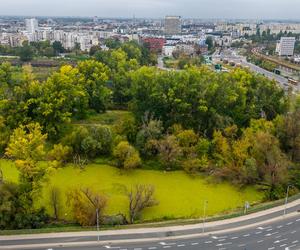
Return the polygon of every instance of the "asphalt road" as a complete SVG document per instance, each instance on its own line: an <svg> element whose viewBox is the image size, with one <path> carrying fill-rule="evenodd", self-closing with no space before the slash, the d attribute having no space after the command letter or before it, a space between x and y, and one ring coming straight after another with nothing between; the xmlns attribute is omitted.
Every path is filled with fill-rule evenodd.
<svg viewBox="0 0 300 250"><path fill-rule="evenodd" d="M291 218L283 219L273 223L259 226L236 232L224 234L213 234L208 236L185 240L167 241L162 241L146 243L136 244L107 245L70 247L42 248L37 248L40 250L50 249L55 250L60 250L64 249L71 250L80 250L84 249L91 250L107 249L140 250L173 249L177 249L200 250L198 249L213 250L271 250L281 249L288 250L300 250L300 215Z"/></svg>
<svg viewBox="0 0 300 250"><path fill-rule="evenodd" d="M245 67L247 67L252 71L256 73L261 74L269 78L269 79L277 81L280 85L280 86L286 90L290 87L295 91L299 91L299 87L297 87L293 85L288 83L288 79L282 76L273 73L248 62L247 61L244 57L237 55L236 51L230 50L226 50L219 53L221 54L215 53L212 58L216 60L221 59L227 59L228 61L232 61Z"/></svg>

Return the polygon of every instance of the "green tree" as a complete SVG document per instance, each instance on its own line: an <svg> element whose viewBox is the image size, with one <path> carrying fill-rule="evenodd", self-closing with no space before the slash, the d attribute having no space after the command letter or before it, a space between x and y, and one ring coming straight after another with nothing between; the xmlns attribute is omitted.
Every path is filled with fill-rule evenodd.
<svg viewBox="0 0 300 250"><path fill-rule="evenodd" d="M89 96L89 107L93 109L98 112L104 112L107 108L110 102L111 94L112 94L110 90L106 85L109 78L109 69L103 64L99 62L91 60L85 60L87 61L79 62L78 67L79 73L83 75L84 79L83 81L85 89Z"/></svg>
<svg viewBox="0 0 300 250"><path fill-rule="evenodd" d="M21 61L26 62L28 62L32 60L34 55L34 54L33 50L31 46L27 44L24 44L23 46L19 48L18 56L19 56Z"/></svg>
<svg viewBox="0 0 300 250"><path fill-rule="evenodd" d="M114 150L113 154L114 156L117 160L117 165L122 168L127 169L133 169L139 167L141 164L141 159L140 159L138 151L136 151L134 147L129 144L128 142L124 141L123 141L119 143Z"/></svg>
<svg viewBox="0 0 300 250"><path fill-rule="evenodd" d="M6 155L11 158L15 160L16 167L20 172L20 182L28 189L29 193L29 197L32 203L32 197L33 193L38 192L41 186L41 184L50 168L41 164L37 163L44 158L45 154L45 142L47 138L47 134L42 134L41 127L38 123L32 123L26 126L21 126L14 130L13 134L11 135L10 140L6 149Z"/></svg>

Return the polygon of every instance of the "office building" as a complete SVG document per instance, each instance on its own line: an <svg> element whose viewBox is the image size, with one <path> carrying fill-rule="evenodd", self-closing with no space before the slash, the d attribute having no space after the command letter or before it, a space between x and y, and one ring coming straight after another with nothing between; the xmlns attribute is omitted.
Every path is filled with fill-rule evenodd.
<svg viewBox="0 0 300 250"><path fill-rule="evenodd" d="M181 32L181 17L179 16L166 16L165 21L165 35L169 36L176 35L180 34Z"/></svg>
<svg viewBox="0 0 300 250"><path fill-rule="evenodd" d="M277 44L276 48L276 52L277 52L279 56L293 56L294 54L295 41L296 41L295 37L281 37L281 39Z"/></svg>

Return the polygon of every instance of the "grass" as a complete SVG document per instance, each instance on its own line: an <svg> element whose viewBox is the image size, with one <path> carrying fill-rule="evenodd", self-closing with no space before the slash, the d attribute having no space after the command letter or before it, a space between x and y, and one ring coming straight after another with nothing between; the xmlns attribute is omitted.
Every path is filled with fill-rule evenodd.
<svg viewBox="0 0 300 250"><path fill-rule="evenodd" d="M102 114L92 114L88 116L85 120L80 121L76 121L76 124L93 125L98 124L111 126L112 125L120 124L119 123L127 118L128 118L132 117L132 113L128 111L116 110L109 110Z"/></svg>
<svg viewBox="0 0 300 250"><path fill-rule="evenodd" d="M69 190L76 187L89 187L98 192L105 194L108 199L108 205L105 213L111 215L121 213L127 214L128 202L126 196L126 189L129 189L136 184L150 184L155 186L156 190L155 196L159 202L158 206L145 210L141 221L152 221L182 218L198 218L202 216L204 200L208 200L207 215L211 216L225 212L235 211L237 207L242 207L245 201L252 203L257 203L262 200L263 194L257 191L254 187L250 187L240 190L233 186L227 183L214 183L208 178L203 176L191 177L181 171L169 172L165 172L149 170L137 170L130 172L123 172L116 168L102 164L89 164L83 172L71 165L58 170L49 177L49 181L44 185L41 197L37 200L36 205L42 204L46 206L50 214L52 214L49 203L49 191L51 186L59 187L61 194L61 219L71 219L71 214L70 210L65 204L65 193ZM18 174L12 162L1 160L0 167L3 171L5 180L17 181Z"/></svg>

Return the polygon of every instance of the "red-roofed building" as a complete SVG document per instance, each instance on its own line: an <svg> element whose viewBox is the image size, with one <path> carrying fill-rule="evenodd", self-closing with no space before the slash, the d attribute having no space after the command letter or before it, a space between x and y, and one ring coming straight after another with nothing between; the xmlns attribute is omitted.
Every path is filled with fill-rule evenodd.
<svg viewBox="0 0 300 250"><path fill-rule="evenodd" d="M148 45L151 52L155 52L160 53L162 52L162 49L166 41L164 38L159 38L147 37L149 38L144 38L142 39L143 43Z"/></svg>

